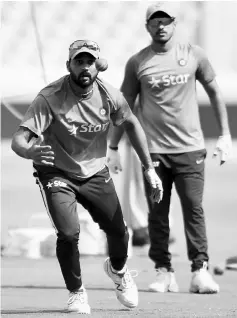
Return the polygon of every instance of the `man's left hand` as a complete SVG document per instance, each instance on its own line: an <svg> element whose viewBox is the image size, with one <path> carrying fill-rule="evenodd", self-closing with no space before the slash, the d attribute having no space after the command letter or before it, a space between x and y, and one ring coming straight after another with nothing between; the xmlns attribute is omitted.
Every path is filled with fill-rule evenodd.
<svg viewBox="0 0 237 318"><path fill-rule="evenodd" d="M220 155L220 166L232 156L232 150L233 152L232 145L231 135L227 134L219 137L213 154L213 157L216 157L219 153Z"/></svg>
<svg viewBox="0 0 237 318"><path fill-rule="evenodd" d="M111 173L117 174L120 172L118 171L122 171L122 168L120 160L120 155L118 151L119 150L112 150L112 149L108 147L107 151L106 162L107 165Z"/></svg>

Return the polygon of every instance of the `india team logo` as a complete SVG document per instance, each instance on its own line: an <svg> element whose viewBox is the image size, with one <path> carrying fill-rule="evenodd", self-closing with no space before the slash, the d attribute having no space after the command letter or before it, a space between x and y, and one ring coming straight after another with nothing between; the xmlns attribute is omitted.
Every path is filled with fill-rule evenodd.
<svg viewBox="0 0 237 318"><path fill-rule="evenodd" d="M176 55L177 61L180 66L186 66L188 62L189 56L189 49L190 49L189 45L178 44L176 48Z"/></svg>
<svg viewBox="0 0 237 318"><path fill-rule="evenodd" d="M100 108L100 115L105 116L106 114L106 110L104 108Z"/></svg>
<svg viewBox="0 0 237 318"><path fill-rule="evenodd" d="M184 59L180 59L179 62L180 67L181 66L185 66L186 65L186 61Z"/></svg>

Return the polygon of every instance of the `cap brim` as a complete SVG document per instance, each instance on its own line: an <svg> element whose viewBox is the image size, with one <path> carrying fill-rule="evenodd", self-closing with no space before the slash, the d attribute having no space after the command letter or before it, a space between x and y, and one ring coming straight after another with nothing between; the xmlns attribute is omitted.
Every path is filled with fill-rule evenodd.
<svg viewBox="0 0 237 318"><path fill-rule="evenodd" d="M85 47L81 47L83 48L79 49L76 51L75 52L71 57L71 59L73 59L79 54L83 53L87 53L95 57L96 58L100 57L99 56L97 51L92 50Z"/></svg>

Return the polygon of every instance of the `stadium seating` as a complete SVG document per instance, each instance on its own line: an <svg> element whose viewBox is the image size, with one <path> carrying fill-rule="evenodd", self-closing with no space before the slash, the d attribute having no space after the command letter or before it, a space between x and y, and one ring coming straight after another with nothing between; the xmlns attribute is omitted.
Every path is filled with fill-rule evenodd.
<svg viewBox="0 0 237 318"><path fill-rule="evenodd" d="M2 3L2 30L3 38L2 63L4 76L3 91L3 97L35 93L44 85L44 79L40 56L41 54L47 82L52 81L65 74L65 63L67 56L69 44L76 39L88 38L97 41L101 48L101 54L109 60L109 68L104 76L119 88L122 79L124 66L128 57L149 43L149 37L145 28L145 13L148 3L141 1L118 1L114 2L98 1L64 1L52 2L48 1L36 2L17 2L11 1ZM197 39L197 23L200 9L198 3L184 2L182 6L178 31L179 36L193 40Z"/></svg>

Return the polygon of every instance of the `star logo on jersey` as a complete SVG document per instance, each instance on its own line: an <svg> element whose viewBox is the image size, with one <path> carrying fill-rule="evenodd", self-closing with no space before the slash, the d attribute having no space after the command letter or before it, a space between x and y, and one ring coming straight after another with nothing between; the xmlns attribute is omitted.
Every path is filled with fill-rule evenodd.
<svg viewBox="0 0 237 318"><path fill-rule="evenodd" d="M75 135L76 137L78 126L77 128L74 124L72 127L72 128L69 129L70 136L71 135Z"/></svg>
<svg viewBox="0 0 237 318"><path fill-rule="evenodd" d="M48 182L48 184L46 185L48 188L48 189L52 187L53 185L53 183L52 182Z"/></svg>
<svg viewBox="0 0 237 318"><path fill-rule="evenodd" d="M152 80L148 82L150 83L149 84L153 85L151 87L151 88L158 87L159 88L160 87L159 84L161 81L160 79L154 79L156 78L152 76Z"/></svg>
<svg viewBox="0 0 237 318"><path fill-rule="evenodd" d="M190 76L191 75L187 73L185 74L176 74L178 75L172 74L166 74L157 79L153 77L152 76L152 80L148 82L151 86L152 89L156 87L157 88L167 87L172 86L185 84L187 83ZM184 59L183 61L185 62Z"/></svg>
<svg viewBox="0 0 237 318"><path fill-rule="evenodd" d="M105 116L106 114L106 110L104 108L100 108L100 115Z"/></svg>

